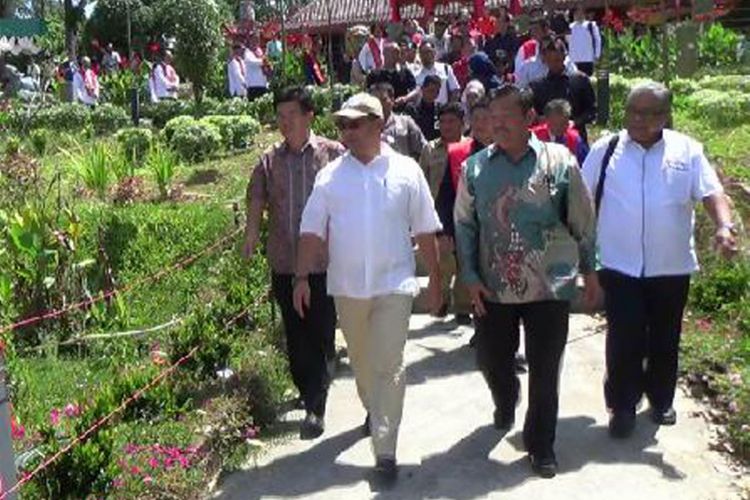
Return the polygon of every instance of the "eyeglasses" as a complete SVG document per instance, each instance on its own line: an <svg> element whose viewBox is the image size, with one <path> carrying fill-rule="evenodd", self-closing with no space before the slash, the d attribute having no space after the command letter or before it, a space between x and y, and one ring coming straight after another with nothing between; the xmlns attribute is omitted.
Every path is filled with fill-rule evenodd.
<svg viewBox="0 0 750 500"><path fill-rule="evenodd" d="M358 119L341 119L336 122L336 127L340 130L354 130L359 128L367 122L368 118L360 118Z"/></svg>

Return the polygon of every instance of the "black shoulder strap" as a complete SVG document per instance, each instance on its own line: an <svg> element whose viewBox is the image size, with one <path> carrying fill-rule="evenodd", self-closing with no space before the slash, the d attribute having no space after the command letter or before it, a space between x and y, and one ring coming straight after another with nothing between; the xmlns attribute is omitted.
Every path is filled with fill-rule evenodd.
<svg viewBox="0 0 750 500"><path fill-rule="evenodd" d="M595 212L598 217L602 199L606 177L607 167L617 145L619 140L619 134L615 134L609 141L601 163L599 177L595 193Z"/></svg>
<svg viewBox="0 0 750 500"><path fill-rule="evenodd" d="M596 39L595 39L593 22L588 20L587 24L587 28L589 32L594 53L595 55L597 48Z"/></svg>

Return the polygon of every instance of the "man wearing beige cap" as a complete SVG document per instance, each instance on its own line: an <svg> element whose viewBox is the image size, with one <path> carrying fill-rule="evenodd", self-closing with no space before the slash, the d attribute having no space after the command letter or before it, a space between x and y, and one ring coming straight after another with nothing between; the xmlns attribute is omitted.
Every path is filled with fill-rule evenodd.
<svg viewBox="0 0 750 500"><path fill-rule="evenodd" d="M334 297L357 386L359 396L368 414L363 431L371 436L376 460L375 473L378 480L391 484L397 477L395 453L405 390L403 354L413 299L419 291L412 248L412 235L416 240L430 274L428 294L432 312L437 312L442 301L436 235L441 228L429 187L420 167L413 159L397 153L380 140L384 120L381 102L375 97L361 92L350 98L335 116L342 140L350 151L330 163L317 175L313 190L302 215L294 301L298 313L304 316L309 306L310 294L307 277L320 250L326 244L329 255L327 282L329 294Z"/></svg>

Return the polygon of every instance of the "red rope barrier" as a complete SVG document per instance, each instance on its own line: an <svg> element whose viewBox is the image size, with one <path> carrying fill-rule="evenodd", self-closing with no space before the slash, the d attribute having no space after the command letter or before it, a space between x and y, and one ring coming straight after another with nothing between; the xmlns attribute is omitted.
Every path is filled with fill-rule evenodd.
<svg viewBox="0 0 750 500"><path fill-rule="evenodd" d="M155 274L138 279L121 287L78 302L57 310L50 311L4 326L0 328L0 335L16 329L50 319L59 317L72 311L82 309L96 303L109 298L119 293L125 293L140 285L157 281L172 271L183 268L191 264L199 258L212 252L219 248L239 234L242 230L240 227L199 252L155 273Z"/></svg>
<svg viewBox="0 0 750 500"><path fill-rule="evenodd" d="M8 495L18 491L23 485L29 482L61 457L109 422L112 418L123 411L132 403L139 398L146 392L157 385L165 378L170 375L181 365L193 357L202 346L198 345L160 373L149 382L123 401L119 406L97 421L90 427L57 452L45 460L30 473L25 475L12 487L6 491L0 491L0 500L4 500ZM224 324L223 329L227 329L260 304L266 293L262 293L252 305L243 310Z"/></svg>

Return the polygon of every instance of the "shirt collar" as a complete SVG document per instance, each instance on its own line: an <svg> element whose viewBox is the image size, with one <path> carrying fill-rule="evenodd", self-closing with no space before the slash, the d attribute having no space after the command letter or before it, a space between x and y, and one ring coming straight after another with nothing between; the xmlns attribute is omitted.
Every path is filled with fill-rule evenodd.
<svg viewBox="0 0 750 500"><path fill-rule="evenodd" d="M529 149L524 153L523 159L530 151L534 154L535 158L539 157L544 147L542 141L539 140L534 133L530 133L530 136L528 140L528 145ZM503 150L499 148L496 144L492 144L488 148L490 158L495 158L498 154L502 154L506 158L510 159Z"/></svg>
<svg viewBox="0 0 750 500"><path fill-rule="evenodd" d="M304 144L300 150L303 154L309 146L314 150L316 150L318 146L319 140L317 136L311 131L308 138L307 142ZM293 152L290 147L286 139L283 143L283 150L285 153L289 153Z"/></svg>

